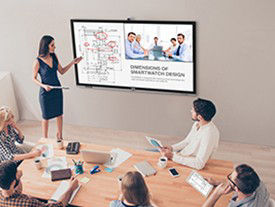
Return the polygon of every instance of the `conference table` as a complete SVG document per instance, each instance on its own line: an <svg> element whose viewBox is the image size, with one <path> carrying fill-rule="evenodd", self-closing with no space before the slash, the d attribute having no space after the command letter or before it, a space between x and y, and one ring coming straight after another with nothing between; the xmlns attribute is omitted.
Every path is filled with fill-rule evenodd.
<svg viewBox="0 0 275 207"><path fill-rule="evenodd" d="M85 177L91 179L86 183L81 183L82 186L74 198L71 204L76 206L93 207L98 207L109 206L110 201L117 199L120 193L117 177L122 175L129 171L135 171L133 164L146 160L157 170L156 175L145 177L145 179L154 203L159 207L172 207L176 206L197 207L202 206L206 198L185 181L193 169L169 161L166 168L160 169L157 164L160 154L157 152L153 152L117 147L119 148L132 154L132 156L116 168L111 172L106 172L103 165L100 165L101 172L91 175L89 172L96 164L84 163L84 174L78 175L77 180ZM43 178L42 175L45 169L37 170L34 164L34 160L25 160L19 167L23 172L22 183L23 181L23 193L34 197L49 200L59 185L61 181L52 182L49 178ZM225 180L226 176L232 171L233 165L232 161L216 160L209 160L204 169L197 171L203 176L216 178L220 180ZM80 153L76 155L67 155L65 149L59 151L55 139L39 139L39 144L54 144L54 157L65 157L69 166L73 166L73 160L82 160ZM90 150L109 151L116 147L110 146L103 146L87 143L81 143L80 150ZM229 194L221 198L215 206L222 207L227 206L229 200L232 195ZM180 176L175 178L170 175L168 169L173 166L179 172ZM43 160L43 166L46 167L46 160ZM64 141L64 147L68 143Z"/></svg>

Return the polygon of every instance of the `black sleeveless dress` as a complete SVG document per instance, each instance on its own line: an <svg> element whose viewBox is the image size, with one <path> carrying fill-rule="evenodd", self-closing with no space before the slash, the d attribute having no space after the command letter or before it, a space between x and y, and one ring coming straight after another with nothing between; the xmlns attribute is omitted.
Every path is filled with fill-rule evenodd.
<svg viewBox="0 0 275 207"><path fill-rule="evenodd" d="M54 118L63 114L63 96L62 89L53 89L48 92L44 89L45 88L40 87L39 98L42 114L43 119L47 119L46 120ZM58 67L58 61L54 53L50 54L53 60L53 66L51 67L38 57L37 59L38 59L40 65L38 73L40 74L41 79L41 83L53 86L61 86L60 82L57 75Z"/></svg>

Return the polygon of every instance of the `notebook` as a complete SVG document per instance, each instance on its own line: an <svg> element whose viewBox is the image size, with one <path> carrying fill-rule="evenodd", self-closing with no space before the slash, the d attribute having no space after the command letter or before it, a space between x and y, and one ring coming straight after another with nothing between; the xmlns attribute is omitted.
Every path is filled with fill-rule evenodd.
<svg viewBox="0 0 275 207"><path fill-rule="evenodd" d="M51 175L51 180L54 181L68 179L70 179L72 175L71 170L70 168L66 168L68 169L63 169L50 171Z"/></svg>
<svg viewBox="0 0 275 207"><path fill-rule="evenodd" d="M55 201L55 202L59 200L62 195L66 192L70 185L70 182L68 181L62 181L58 187L55 192L52 196L50 200ZM78 188L75 189L75 190L72 194L70 199L68 203L71 204L75 196L79 189L80 189L81 185L79 184Z"/></svg>
<svg viewBox="0 0 275 207"><path fill-rule="evenodd" d="M144 176L148 176L156 174L157 171L155 170L151 164L146 161L142 161L142 162L137 163L133 165L137 170L138 171Z"/></svg>

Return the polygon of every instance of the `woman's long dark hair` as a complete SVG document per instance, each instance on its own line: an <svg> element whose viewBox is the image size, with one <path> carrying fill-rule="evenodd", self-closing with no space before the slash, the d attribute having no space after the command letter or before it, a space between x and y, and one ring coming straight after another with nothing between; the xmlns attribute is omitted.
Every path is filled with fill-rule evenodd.
<svg viewBox="0 0 275 207"><path fill-rule="evenodd" d="M48 35L44 35L41 39L40 41L39 48L38 56L43 57L47 56L49 52L49 44L55 39L52 36Z"/></svg>

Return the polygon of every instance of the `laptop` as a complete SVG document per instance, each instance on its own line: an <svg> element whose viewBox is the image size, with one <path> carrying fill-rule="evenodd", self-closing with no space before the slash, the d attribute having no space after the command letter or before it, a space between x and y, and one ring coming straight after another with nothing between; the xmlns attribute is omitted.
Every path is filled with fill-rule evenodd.
<svg viewBox="0 0 275 207"><path fill-rule="evenodd" d="M105 164L103 163L109 162L112 158L111 153L109 152L100 151L92 150L81 150L80 152L84 161L88 163Z"/></svg>
<svg viewBox="0 0 275 207"><path fill-rule="evenodd" d="M162 53L163 47L161 46L154 46L152 50L152 53L155 59L157 59L163 56L163 51Z"/></svg>

